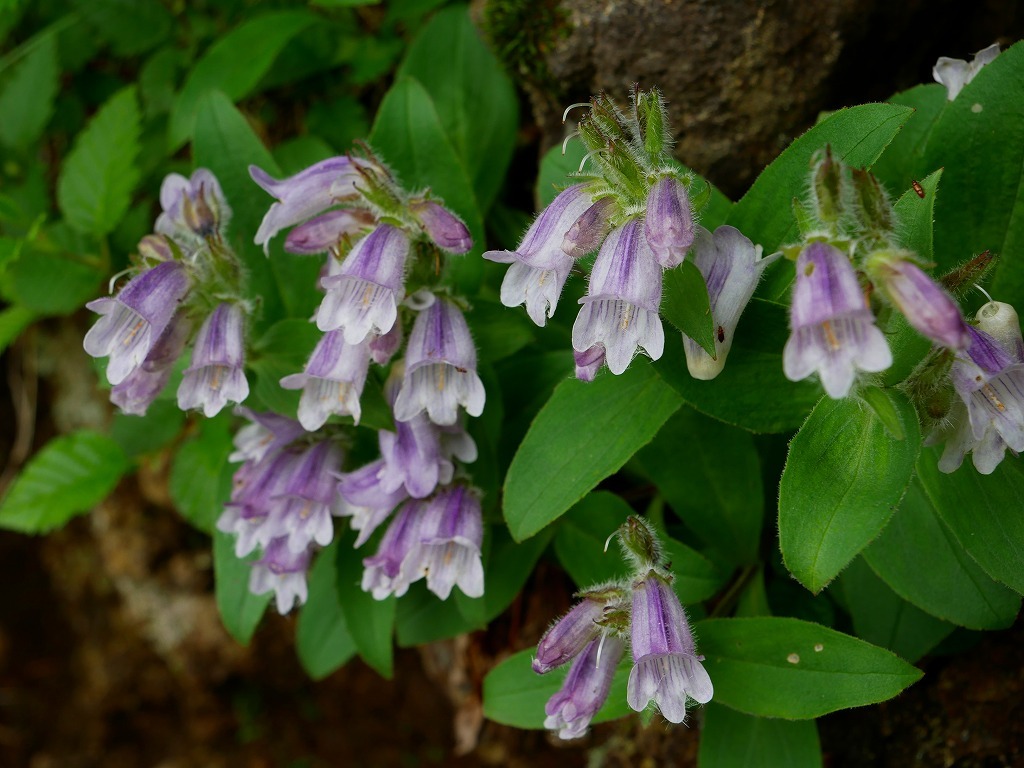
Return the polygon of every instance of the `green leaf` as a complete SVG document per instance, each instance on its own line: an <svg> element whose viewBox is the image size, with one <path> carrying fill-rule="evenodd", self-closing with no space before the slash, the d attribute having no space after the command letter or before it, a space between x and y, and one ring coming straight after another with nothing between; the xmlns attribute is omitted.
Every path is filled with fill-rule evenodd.
<svg viewBox="0 0 1024 768"><path fill-rule="evenodd" d="M68 250L58 243L54 243L48 238L46 244L47 251L37 248L35 243L26 245L20 258L11 265L8 273L11 293L20 304L40 315L67 315L80 310L85 302L93 298L106 287L102 285L104 276L98 267L78 260L83 254Z"/></svg>
<svg viewBox="0 0 1024 768"><path fill-rule="evenodd" d="M955 629L954 625L936 618L905 601L880 579L862 559L857 557L840 576L837 582L852 618L857 635L867 641L891 650L913 663L934 647ZM927 580L922 571L918 573L919 580Z"/></svg>
<svg viewBox="0 0 1024 768"><path fill-rule="evenodd" d="M628 576L630 570L620 555L618 545L612 540L606 552L605 545L609 538L633 511L621 497L606 491L594 491L570 509L559 522L554 540L554 549L559 561L579 588L583 589L598 583Z"/></svg>
<svg viewBox="0 0 1024 768"><path fill-rule="evenodd" d="M248 19L216 41L194 66L175 103L170 119L168 134L170 150L177 150L191 135L203 99L209 92L221 91L231 101L238 101L253 91L263 76L268 72L281 49L298 33L316 21L316 17L307 12L295 10L274 12Z"/></svg>
<svg viewBox="0 0 1024 768"><path fill-rule="evenodd" d="M286 390L280 387L279 382L284 376L301 372L306 362L322 335L315 325L304 319L285 319L276 323L267 330L254 345L253 354L249 364L257 377L252 391L264 405L274 411L295 418L301 393L296 390Z"/></svg>
<svg viewBox="0 0 1024 768"><path fill-rule="evenodd" d="M714 564L700 553L677 540L663 534L662 539L666 556L675 579L673 586L682 603L692 605L708 598L717 593L729 574L716 568Z"/></svg>
<svg viewBox="0 0 1024 768"><path fill-rule="evenodd" d="M927 165L925 150L936 122L949 103L946 88L937 82L917 86L893 96L888 102L913 108L914 112L872 167L872 171L891 191L906 190L913 180L919 180L936 169Z"/></svg>
<svg viewBox="0 0 1024 768"><path fill-rule="evenodd" d="M1002 53L976 76L944 110L936 121L925 150L926 168L933 169L943 167L943 193L935 203L935 260L942 271L977 253L988 250L1002 258L989 290L1001 300L1020 306L1024 301L1024 271L1021 259L1024 252L1024 101L1016 97L1024 87L1024 46L1018 43Z"/></svg>
<svg viewBox="0 0 1024 768"><path fill-rule="evenodd" d="M640 361L620 376L602 375L590 384L573 379L562 382L535 419L509 467L504 488L504 515L514 539L521 541L533 535L558 518L601 481L619 469L634 453L651 439L666 420L680 406L680 399L654 372L652 368Z"/></svg>
<svg viewBox="0 0 1024 768"><path fill-rule="evenodd" d="M896 509L910 481L920 446L918 419L911 403L900 393L888 392L907 438L896 441L875 414L854 398L835 401L824 397L792 441L779 489L779 539L785 565L800 582L815 594L825 587L883 528Z"/></svg>
<svg viewBox="0 0 1024 768"><path fill-rule="evenodd" d="M90 431L79 431L53 439L33 457L16 478L0 504L0 528L26 533L45 533L63 525L75 516L88 512L114 489L120 478L129 468L129 463L119 445L109 437Z"/></svg>
<svg viewBox="0 0 1024 768"><path fill-rule="evenodd" d="M1024 517L1019 513L1024 507L1024 477L1015 460L1008 456L990 476L982 476L969 464L950 474L941 473L937 468L938 453L934 448L922 452L917 468L922 487L942 521L948 527L959 543L990 577L1007 585L1019 593L1024 593Z"/></svg>
<svg viewBox="0 0 1024 768"><path fill-rule="evenodd" d="M168 400L157 400L151 404L144 416L116 413L112 425L111 434L128 456L133 458L158 451L179 434L185 421L185 415L177 406L175 402Z"/></svg>
<svg viewBox="0 0 1024 768"><path fill-rule="evenodd" d="M136 163L140 148L141 119L134 86L119 91L106 102L77 136L73 147L63 163L57 185L57 200L63 215L73 227L83 232L99 236L109 234L128 210L132 193L139 179Z"/></svg>
<svg viewBox="0 0 1024 768"><path fill-rule="evenodd" d="M663 498L702 543L713 550L718 557L733 564L757 562L764 503L760 464L753 439L749 434L703 416L690 408L682 408L669 419L652 442L637 454L638 464L646 475L654 482Z"/></svg>
<svg viewBox="0 0 1024 768"><path fill-rule="evenodd" d="M309 596L298 617L295 639L297 655L305 671L315 680L323 679L342 666L355 655L357 648L349 632L344 614L341 608L341 599L338 591L336 561L338 545L336 541L318 554L309 574Z"/></svg>
<svg viewBox="0 0 1024 768"><path fill-rule="evenodd" d="M345 536L338 547L336 561L338 597L348 630L360 656L367 664L385 678L390 678L393 673L393 635L396 611L396 598L391 596L383 600L375 600L371 594L362 590L360 585L363 573L362 554L352 549L353 537Z"/></svg>
<svg viewBox="0 0 1024 768"><path fill-rule="evenodd" d="M541 160L537 181L536 194L539 210L549 205L559 192L575 183L579 183L579 179L570 177L569 174L576 173L582 160L586 154L586 149L582 142L577 139L568 142L565 146L564 155L561 147L557 146L552 148L545 153Z"/></svg>
<svg viewBox="0 0 1024 768"><path fill-rule="evenodd" d="M469 6L460 4L441 10L417 33L396 76L411 77L421 83L432 98L444 128L469 175L482 212L489 208L502 184L514 149L518 120L517 97L511 81L497 60L481 39L470 19Z"/></svg>
<svg viewBox="0 0 1024 768"><path fill-rule="evenodd" d="M83 15L84 19L101 38L111 43L114 54L119 57L131 57L146 52L170 36L175 24L174 15L158 0L77 0L75 4Z"/></svg>
<svg viewBox="0 0 1024 768"><path fill-rule="evenodd" d="M876 541L862 554L872 569L903 599L934 616L956 624L974 629L996 629L1011 626L1019 610L1022 599L1008 588L990 579L976 562L967 554L941 519L917 479L910 486L898 512Z"/></svg>
<svg viewBox="0 0 1024 768"><path fill-rule="evenodd" d="M232 637L243 645L248 645L264 613L274 594L273 590L261 595L253 595L248 588L252 568L251 563L258 559L258 553L254 553L243 559L237 558L234 551L235 537L214 529L213 539L215 598L224 626Z"/></svg>
<svg viewBox="0 0 1024 768"><path fill-rule="evenodd" d="M792 721L748 716L712 702L702 709L703 719L697 768L820 768L823 762L816 724L812 721Z"/></svg>
<svg viewBox="0 0 1024 768"><path fill-rule="evenodd" d="M279 170L269 151L264 147L244 117L223 93L213 91L198 106L193 137L194 165L210 169L218 179L234 213L227 236L248 270L250 295L261 297L264 318L268 321L283 316L282 291L304 284L288 280L287 268L303 261L292 257L283 260L276 249L270 262L253 243L253 237L264 214L273 200L250 179L247 168L249 164L257 165L273 175L279 175ZM295 316L309 315L312 309L295 306Z"/></svg>
<svg viewBox="0 0 1024 768"><path fill-rule="evenodd" d="M32 310L22 306L10 306L0 311L0 353L7 349L14 340L35 320L36 316Z"/></svg>
<svg viewBox="0 0 1024 768"><path fill-rule="evenodd" d="M551 531L547 531L523 543L514 542L504 528L497 526L492 528L492 542L484 559L485 591L481 598L470 598L458 590L453 593L453 598L462 614L482 627L502 613L518 595L550 540Z"/></svg>
<svg viewBox="0 0 1024 768"><path fill-rule="evenodd" d="M797 241L797 229L790 201L804 196L812 155L827 145L831 146L834 157L853 167L870 167L913 113L911 108L888 104L867 104L834 112L797 139L759 175L749 191L732 208L727 223L737 228L754 242L763 246L766 253L771 253L784 243Z"/></svg>
<svg viewBox="0 0 1024 768"><path fill-rule="evenodd" d="M535 340L534 327L525 313L512 311L497 302L477 298L473 300L472 311L466 315L481 360L486 360L493 363L514 354Z"/></svg>
<svg viewBox="0 0 1024 768"><path fill-rule="evenodd" d="M446 260L459 289L468 293L475 293L483 274L483 262L480 258L485 242L483 225L473 187L465 165L452 146L430 95L418 81L406 77L395 83L385 96L378 110L369 141L395 171L407 189L428 187L464 220L473 237L474 247L470 253Z"/></svg>
<svg viewBox="0 0 1024 768"><path fill-rule="evenodd" d="M933 257L933 232L934 210L939 182L942 175L942 168L921 180L920 185L925 194L923 198L912 188L903 193L893 207L900 225L900 242L904 247L913 251L926 261L931 261Z"/></svg>
<svg viewBox="0 0 1024 768"><path fill-rule="evenodd" d="M798 428L821 395L821 387L813 381L790 382L783 374L782 351L789 334L786 308L781 305L755 298L748 305L741 319L727 363L722 373L711 382L692 378L687 369L681 339L677 334L667 333L664 356L653 365L660 376L678 392L686 402L702 413L752 432L787 432Z"/></svg>
<svg viewBox="0 0 1024 768"><path fill-rule="evenodd" d="M230 496L234 468L226 461L233 448L229 417L225 415L219 418L203 420L198 435L183 444L174 457L167 488L178 511L191 523L201 530L212 534L216 522Z"/></svg>
<svg viewBox="0 0 1024 768"><path fill-rule="evenodd" d="M842 709L876 703L891 698L920 678L922 673L889 651L844 634L813 623L791 618L756 618L710 619L696 623L695 634L699 639L699 649L705 656L704 666L715 685L715 702L751 715L792 719L809 719Z"/></svg>
<svg viewBox="0 0 1024 768"><path fill-rule="evenodd" d="M485 717L499 723L525 729L542 729L545 717L544 707L547 701L562 687L568 668L542 675L533 672L531 664L535 649L527 649L510 656L495 667L486 675L483 684L483 709ZM623 717L631 712L626 702L626 688L631 662L627 652L615 674L607 701L595 716L592 722L599 723Z"/></svg>
<svg viewBox="0 0 1024 768"><path fill-rule="evenodd" d="M467 633L480 628L480 623L475 619L469 619L460 611L455 599L441 600L426 589L425 582L421 581L412 585L406 595L397 601L396 626L397 644L402 647L410 647L429 643Z"/></svg>
<svg viewBox="0 0 1024 768"><path fill-rule="evenodd" d="M661 309L661 314L679 330L697 342L711 355L715 356L715 329L705 280L696 266L691 261L685 261L677 268L664 271L664 291Z"/></svg>
<svg viewBox="0 0 1024 768"><path fill-rule="evenodd" d="M24 148L37 141L52 116L59 85L59 72L55 36L46 30L38 36L38 42L12 70L4 74L0 94L0 114L10 117L0 121L0 143L12 148Z"/></svg>

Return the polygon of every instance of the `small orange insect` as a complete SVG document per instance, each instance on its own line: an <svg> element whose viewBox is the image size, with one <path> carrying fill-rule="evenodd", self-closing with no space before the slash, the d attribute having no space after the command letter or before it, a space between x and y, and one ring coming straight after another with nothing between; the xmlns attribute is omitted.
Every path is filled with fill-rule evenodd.
<svg viewBox="0 0 1024 768"><path fill-rule="evenodd" d="M925 191L921 184L916 180L912 180L912 186L915 192L919 198L924 199L925 197Z"/></svg>

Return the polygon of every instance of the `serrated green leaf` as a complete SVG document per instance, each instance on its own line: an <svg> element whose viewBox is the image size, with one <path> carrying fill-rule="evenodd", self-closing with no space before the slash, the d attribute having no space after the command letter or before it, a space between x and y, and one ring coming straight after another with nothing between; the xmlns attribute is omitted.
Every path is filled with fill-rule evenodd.
<svg viewBox="0 0 1024 768"><path fill-rule="evenodd" d="M180 514L199 529L212 534L216 522L230 496L233 468L227 460L232 450L232 437L230 429L230 419L226 414L218 418L203 421L198 435L184 443L174 457L167 488Z"/></svg>
<svg viewBox="0 0 1024 768"><path fill-rule="evenodd" d="M315 680L323 679L342 666L356 654L356 645L349 632L338 594L336 560L339 545L336 541L319 553L309 572L309 593L307 601L299 614L295 634L296 652L304 670Z"/></svg>
<svg viewBox="0 0 1024 768"><path fill-rule="evenodd" d="M242 645L248 645L274 594L273 590L258 596L251 593L249 587L252 564L260 556L256 552L242 559L237 558L234 551L235 537L214 529L213 538L215 597L222 621L229 634Z"/></svg>
<svg viewBox="0 0 1024 768"><path fill-rule="evenodd" d="M294 10L269 13L246 20L214 43L194 66L175 103L168 128L168 138L171 151L178 149L191 136L204 96L215 91L222 92L231 101L236 101L251 93L269 69L285 44L301 31L316 21L316 16L304 11Z"/></svg>
<svg viewBox="0 0 1024 768"><path fill-rule="evenodd" d="M398 81L387 93L379 108L369 141L397 173L402 183L409 189L428 187L464 220L473 237L474 247L468 254L447 259L447 267L460 290L471 294L476 292L483 275L483 261L480 257L485 243L482 219L471 181L464 164L449 140L430 95L419 82L409 77Z"/></svg>
<svg viewBox="0 0 1024 768"><path fill-rule="evenodd" d="M789 721L780 719L749 716L712 702L702 709L703 719L697 768L821 768L822 756L816 724L811 721Z"/></svg>
<svg viewBox="0 0 1024 768"><path fill-rule="evenodd" d="M703 416L689 407L680 410L667 421L654 440L637 454L638 465L654 483L665 500L699 540L722 560L736 564L757 562L764 505L760 463L753 440L749 434Z"/></svg>
<svg viewBox="0 0 1024 768"><path fill-rule="evenodd" d="M804 196L812 154L829 144L834 157L852 167L869 167L879 156L914 111L910 108L891 104L866 104L834 112L797 139L759 175L749 191L732 207L727 223L737 228L754 242L762 245L767 254L777 250L781 244L797 240L797 229L790 201Z"/></svg>
<svg viewBox="0 0 1024 768"><path fill-rule="evenodd" d="M562 686L568 669L555 671L539 676L530 668L535 649L528 649L519 652L504 660L489 672L483 681L483 708L485 717L499 723L525 729L542 729L545 717L544 705ZM616 672L607 701L593 719L593 723L604 722L622 717L630 713L626 700L626 690L631 662L627 652Z"/></svg>
<svg viewBox="0 0 1024 768"><path fill-rule="evenodd" d="M690 261L684 261L679 267L664 271L664 289L661 308L661 314L679 330L700 344L709 355L715 355L715 330L707 288L703 277L697 267Z"/></svg>
<svg viewBox="0 0 1024 768"><path fill-rule="evenodd" d="M561 516L599 482L619 469L635 452L649 441L680 404L680 398L641 360L620 376L602 375L590 384L571 379L561 383L537 416L517 452L507 473L504 490L504 515L514 538L521 541L533 535Z"/></svg>
<svg viewBox="0 0 1024 768"><path fill-rule="evenodd" d="M964 550L939 516L935 508L921 487L918 479L910 486L898 512L877 540L863 552L863 556L872 569L903 599L934 616L956 624L974 629L996 629L1011 626L1019 610L1022 598L1010 589L992 580Z"/></svg>
<svg viewBox="0 0 1024 768"><path fill-rule="evenodd" d="M695 380L688 372L681 340L678 334L666 333L665 353L654 366L660 376L678 392L686 402L702 413L722 421L756 433L786 432L798 428L820 396L820 386L811 381L792 382L784 377L782 365L782 351L789 333L785 306L754 298L748 305L737 329L734 344L723 372L712 381Z"/></svg>
<svg viewBox="0 0 1024 768"><path fill-rule="evenodd" d="M371 594L362 590L360 585L363 573L363 553L352 549L353 538L347 535L339 544L336 561L338 597L349 633L361 658L383 677L390 678L393 673L393 638L397 600L393 595L383 600L375 600Z"/></svg>
<svg viewBox="0 0 1024 768"><path fill-rule="evenodd" d="M55 36L47 29L38 35L38 41L24 58L11 70L3 74L0 93L0 114L8 117L0 122L0 143L12 148L23 148L37 141L52 116L59 85L59 71Z"/></svg>
<svg viewBox="0 0 1024 768"><path fill-rule="evenodd" d="M45 533L63 525L75 516L88 512L107 496L130 466L121 448L109 437L90 431L79 431L53 439L31 459L15 480L0 504L0 527L25 533Z"/></svg>
<svg viewBox="0 0 1024 768"><path fill-rule="evenodd" d="M982 476L969 463L950 475L938 471L938 452L934 448L922 451L917 468L921 485L942 521L951 531L959 543L990 577L1007 585L1019 593L1024 593L1024 517L1019 513L1024 507L1024 477L1015 459L1008 456L991 475Z"/></svg>
<svg viewBox="0 0 1024 768"><path fill-rule="evenodd" d="M910 481L921 444L917 416L910 402L901 394L888 392L906 437L900 441L892 438L876 415L855 399L834 400L824 397L792 441L779 488L779 540L785 564L792 574L815 594L825 587L883 528L896 509Z"/></svg>
<svg viewBox="0 0 1024 768"><path fill-rule="evenodd" d="M62 213L72 226L85 233L101 236L111 233L127 210L140 175L136 163L140 148L141 119L135 87L131 86L118 92L105 103L76 138L73 148L63 163L57 185L57 200Z"/></svg>
<svg viewBox="0 0 1024 768"><path fill-rule="evenodd" d="M922 673L889 651L814 623L790 618L763 617L759 618L712 619L697 622L695 629L699 650L706 658L703 664L714 684L716 702L750 715L800 720L813 718L842 709L876 703L891 698L920 678Z"/></svg>
<svg viewBox="0 0 1024 768"><path fill-rule="evenodd" d="M857 557L838 578L837 584L852 618L856 634L866 641L890 649L911 663L915 662L955 629L954 625L936 618L905 601L874 573L861 557ZM919 571L919 580L925 580Z"/></svg>
<svg viewBox="0 0 1024 768"><path fill-rule="evenodd" d="M97 267L77 261L64 254L40 251L28 246L20 258L11 266L8 276L11 293L18 303L37 314L46 316L67 315L80 310L84 303L98 294L104 277Z"/></svg>
<svg viewBox="0 0 1024 768"><path fill-rule="evenodd" d="M444 128L458 154L464 162L482 212L489 208L502 184L514 149L518 112L515 90L511 81L497 60L481 39L471 21L468 6L454 5L439 12L417 33L398 71L397 77L410 77L422 84L433 100Z"/></svg>

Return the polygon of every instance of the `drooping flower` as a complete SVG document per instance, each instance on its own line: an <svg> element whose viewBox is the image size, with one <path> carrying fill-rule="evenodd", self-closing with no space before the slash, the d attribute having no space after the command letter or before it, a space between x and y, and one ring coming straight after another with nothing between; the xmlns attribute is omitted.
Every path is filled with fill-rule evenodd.
<svg viewBox="0 0 1024 768"><path fill-rule="evenodd" d="M317 312L316 321L320 331L342 330L347 344L359 344L371 333L388 334L397 320L397 305L403 289L405 263L411 246L408 237L401 229L388 225L380 225L357 243L334 274L322 279L322 284L327 292Z"/></svg>
<svg viewBox="0 0 1024 768"><path fill-rule="evenodd" d="M356 166L357 162L346 156L338 156L321 161L286 179L277 180L255 165L249 165L250 176L259 186L276 199L264 217L254 239L254 243L268 249L270 240L281 230L302 222L326 210L341 201L356 196L355 185L360 176Z"/></svg>
<svg viewBox="0 0 1024 768"><path fill-rule="evenodd" d="M955 99L964 86L972 80L983 67L995 59L1000 52L1000 47L997 42L974 54L970 63L964 60L945 57L940 57L932 70L935 81L947 87L947 98L951 101Z"/></svg>
<svg viewBox="0 0 1024 768"><path fill-rule="evenodd" d="M134 370L111 390L110 400L124 413L143 416L169 380L176 362L181 355L192 331L192 325L181 313L177 313L164 330L141 365Z"/></svg>
<svg viewBox="0 0 1024 768"><path fill-rule="evenodd" d="M330 331L321 338L310 357L302 373L289 375L280 379L280 386L285 389L302 390L298 412L298 420L307 431L314 431L320 428L332 414L351 414L356 424L361 416L360 399L369 367L370 351L368 342L350 344L346 342L341 331Z"/></svg>
<svg viewBox="0 0 1024 768"><path fill-rule="evenodd" d="M604 347L601 345L596 345L581 352L574 350L575 374L576 378L585 382L592 382L603 364L604 365L606 356Z"/></svg>
<svg viewBox="0 0 1024 768"><path fill-rule="evenodd" d="M291 254L310 255L324 253L337 246L342 237L359 235L374 225L373 215L361 209L348 208L328 211L293 228L285 238L284 249Z"/></svg>
<svg viewBox="0 0 1024 768"><path fill-rule="evenodd" d="M885 338L877 327L853 269L846 257L836 248L826 243L816 242L806 246L797 259L796 280L791 309L791 333L783 351L783 367L786 378L797 382L817 371L828 395L835 399L846 397L853 383L856 371L881 372L892 364L892 356Z"/></svg>
<svg viewBox="0 0 1024 768"><path fill-rule="evenodd" d="M155 232L167 236L191 249L198 247L207 237L222 236L231 217L231 212L218 181L212 172L204 168L194 170L190 180L175 172L166 176L161 186L160 199L162 210L155 223Z"/></svg>
<svg viewBox="0 0 1024 768"><path fill-rule="evenodd" d="M915 264L896 253L883 251L870 255L867 264L867 269L875 285L879 286L918 332L937 343L955 350L964 350L970 341L967 327L958 305L942 288Z"/></svg>
<svg viewBox="0 0 1024 768"><path fill-rule="evenodd" d="M479 499L473 491L460 484L443 489L431 498L423 515L418 541L410 551L401 569L410 583L426 575L428 589L444 600L448 598L454 586L458 586L467 597L481 597L484 592L484 577L481 554L483 536L482 513Z"/></svg>
<svg viewBox="0 0 1024 768"><path fill-rule="evenodd" d="M538 216L515 251L492 250L482 254L486 260L511 264L502 283L500 298L503 305L513 307L525 304L529 316L539 326L543 326L547 318L553 315L562 289L574 262L573 255L563 249L566 237L577 220L591 208L593 200L585 185L579 184L565 189ZM582 239L586 234L581 232L576 239ZM574 247L575 239L569 246Z"/></svg>
<svg viewBox="0 0 1024 768"><path fill-rule="evenodd" d="M693 215L686 188L679 180L672 176L663 176L653 185L648 193L644 229L646 239L658 263L667 270L682 263L695 238Z"/></svg>
<svg viewBox="0 0 1024 768"><path fill-rule="evenodd" d="M573 327L572 342L576 353L590 353L588 358L597 354L593 347L603 347L609 370L616 375L624 373L638 348L643 348L654 361L661 357L664 347L664 332L658 312L661 298L662 271L647 244L639 221L632 220L608 234L594 265L587 295L580 300L582 307Z"/></svg>
<svg viewBox="0 0 1024 768"><path fill-rule="evenodd" d="M684 611L671 585L660 575L652 571L633 585L631 621L631 645L634 663L628 682L627 701L634 711L643 711L653 699L667 721L679 723L685 720L687 697L704 704L710 701L713 694L713 683L701 664L703 657L697 655L693 637Z"/></svg>
<svg viewBox="0 0 1024 768"><path fill-rule="evenodd" d="M286 538L274 539L266 548L262 557L253 564L249 584L249 591L255 595L261 595L271 591L275 592L276 606L280 614L287 614L296 604L301 605L306 602L308 595L307 574L312 556L312 549L307 549L296 554L289 549Z"/></svg>
<svg viewBox="0 0 1024 768"><path fill-rule="evenodd" d="M439 203L429 200L421 200L410 203L410 210L432 242L440 249L453 254L465 254L473 247L472 237L467 227L456 215Z"/></svg>
<svg viewBox="0 0 1024 768"><path fill-rule="evenodd" d="M544 724L545 728L558 731L560 739L575 739L584 735L592 719L607 699L616 669L625 651L625 642L613 636L608 635L601 638L591 640L576 658L561 690L548 701L545 707L546 718Z"/></svg>
<svg viewBox="0 0 1024 768"><path fill-rule="evenodd" d="M190 366L185 372L178 390L178 405L183 410L202 409L207 418L213 417L229 402L242 403L249 394L249 386L243 370L244 360L244 329L242 309L236 304L222 302L204 322L197 335Z"/></svg>
<svg viewBox="0 0 1024 768"><path fill-rule="evenodd" d="M939 470L949 473L956 470L969 450L975 466L981 474L991 474L1004 457L1007 447L1016 454L1024 450L1024 358L1016 352L1021 336L1018 324L1014 338L1001 342L980 328L969 327L971 341L966 351L952 365L950 377L963 405L956 404L949 417L954 428L939 463Z"/></svg>
<svg viewBox="0 0 1024 768"><path fill-rule="evenodd" d="M372 593L374 599L381 600L392 594L399 598L406 593L411 583L422 577L422 573L415 573L404 565L412 550L420 543L424 526L426 501L412 500L406 502L396 513L382 539L377 554L363 560L364 570L362 581L362 590Z"/></svg>
<svg viewBox="0 0 1024 768"><path fill-rule="evenodd" d="M384 460L379 459L352 472L338 475L337 492L346 503L338 514L352 517L351 528L359 533L354 546L359 548L384 521L398 505L410 497L403 483L393 484L389 490L385 488L381 478L388 472Z"/></svg>
<svg viewBox="0 0 1024 768"><path fill-rule="evenodd" d="M583 651L588 644L597 638L601 631L601 627L597 622L605 615L606 601L585 597L546 631L538 643L537 653L532 662L533 671L538 674L544 674L566 663Z"/></svg>
<svg viewBox="0 0 1024 768"><path fill-rule="evenodd" d="M698 226L693 259L707 286L713 324L716 355L712 357L696 341L683 334L684 348L689 372L695 379L708 380L715 378L723 369L734 339L739 320L765 269L782 254L774 254L763 259L761 245L756 246L737 229L723 224L712 233Z"/></svg>
<svg viewBox="0 0 1024 768"><path fill-rule="evenodd" d="M112 385L119 384L144 362L154 345L167 328L190 287L190 279L183 265L169 260L135 276L115 297L98 299L88 303L86 307L102 315L84 337L84 350L93 357L110 356L106 376Z"/></svg>
<svg viewBox="0 0 1024 768"><path fill-rule="evenodd" d="M297 464L298 454L288 450L281 445L270 451L258 461L246 462L236 472L233 479L233 489L230 501L226 505L216 524L218 530L236 536L235 551L237 558L245 557L270 538L261 533L272 510L272 500L283 492Z"/></svg>
<svg viewBox="0 0 1024 768"><path fill-rule="evenodd" d="M394 414L397 421L408 421L424 410L435 425L451 425L456 423L460 404L470 416L478 416L482 413L486 397L483 385L476 371L476 350L466 321L461 311L450 301L440 296L430 306L418 313L411 332L406 352L404 380L394 405Z"/></svg>
<svg viewBox="0 0 1024 768"><path fill-rule="evenodd" d="M279 537L285 538L289 549L294 553L302 552L313 543L323 546L329 545L333 537L332 517L337 514L340 504L334 476L341 468L342 453L338 444L328 440L322 440L306 450L297 460L281 491L272 498L271 509L258 540L264 545Z"/></svg>

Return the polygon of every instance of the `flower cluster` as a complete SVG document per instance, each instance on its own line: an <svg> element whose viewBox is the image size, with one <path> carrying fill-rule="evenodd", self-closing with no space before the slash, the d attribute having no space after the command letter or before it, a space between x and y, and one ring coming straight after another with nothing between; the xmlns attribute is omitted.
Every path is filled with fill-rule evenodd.
<svg viewBox="0 0 1024 768"><path fill-rule="evenodd" d="M540 675L572 662L562 689L547 702L545 727L556 731L563 740L581 737L608 696L612 680L628 643L634 663L628 680L627 699L630 707L641 712L653 701L666 719L676 724L685 720L688 699L705 704L713 697L713 685L696 652L695 641L684 610L672 586L672 579L653 528L643 519L632 515L617 532L624 554L634 568L631 579L596 586L579 593L580 601L548 630L540 640L532 669Z"/></svg>
<svg viewBox="0 0 1024 768"><path fill-rule="evenodd" d="M805 244L796 251L796 279L790 311L791 335L784 348L783 365L786 377L797 382L817 372L828 396L838 399L848 396L859 372L878 373L892 365L892 354L877 321L868 296L878 296L903 314L913 328L936 344L961 352L970 344L969 330L954 299L919 267L917 255L899 246L894 213L884 191L870 173L848 169L835 161L826 147L813 168L811 210L804 210Z"/></svg>
<svg viewBox="0 0 1024 768"><path fill-rule="evenodd" d="M598 251L572 333L577 378L590 382L604 364L615 375L623 373L639 349L656 361L664 352L664 331L659 313L662 296L663 271L679 267L696 241L694 261L706 281L718 340L713 355L684 335L688 365L695 378L714 378L723 368L739 318L769 260L760 258L760 250L732 227L721 227L713 235L695 223L695 205L691 197L695 177L681 170L669 156L670 141L665 110L659 91L636 91L630 115L624 114L607 96L596 96L589 104L589 112L578 124L578 135L589 151L577 176L586 179L565 189L538 216L515 251L497 250L485 252L485 259L510 265L501 286L501 302L509 308L524 304L531 319L540 327L553 315L568 275L583 256Z"/></svg>
<svg viewBox="0 0 1024 768"><path fill-rule="evenodd" d="M230 402L242 403L250 392L244 372L246 317L251 310L244 297L244 275L237 257L223 242L230 211L216 177L206 169L197 169L189 179L174 173L164 179L159 199L163 210L155 222L155 233L146 236L139 244L135 276L113 297L99 299L86 305L101 316L84 338L84 349L94 357L109 357L106 374L111 386L111 401L127 414L143 415L167 384L196 329L192 357L178 388L177 399L181 410L197 409L212 418Z"/></svg>
<svg viewBox="0 0 1024 768"><path fill-rule="evenodd" d="M363 588L379 599L406 591L411 583L425 576L428 588L444 599L456 585L474 598L483 594L481 499L461 465L476 461L476 445L463 426L462 412L479 417L485 404L485 390L476 370L476 351L463 310L464 303L439 284L436 249L457 255L472 248L470 233L459 218L427 195L406 193L381 161L365 147L362 155L329 158L287 179L278 180L251 166L252 179L275 198L254 239L265 248L282 229L292 227L283 244L286 251L303 255L327 254L319 285L325 293L313 319L323 334L301 372L281 378L281 387L301 391L296 420L275 414L246 414L255 422L240 433L233 460L242 461L231 500L217 526L236 537L236 553L240 558L259 548L263 554L253 567L250 588L255 594L274 590L283 613L306 599L306 574L314 550L333 541L333 517L350 518L358 548L395 512L376 555L364 560ZM355 424L362 417L361 398L373 365L390 368L383 390L394 420L394 429L378 429L379 459L353 471L343 471L345 428L329 421L332 416L350 416ZM394 361L406 339L403 359Z"/></svg>

